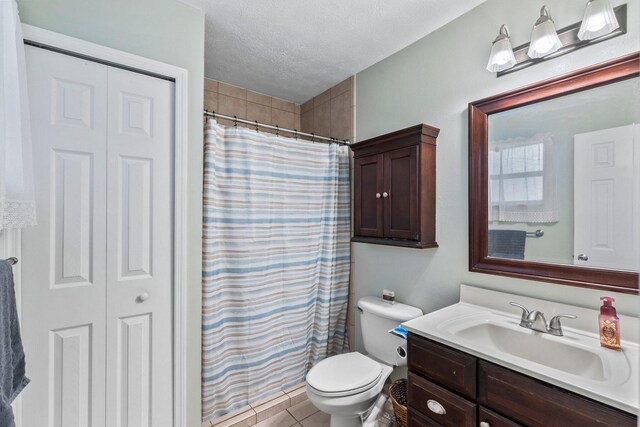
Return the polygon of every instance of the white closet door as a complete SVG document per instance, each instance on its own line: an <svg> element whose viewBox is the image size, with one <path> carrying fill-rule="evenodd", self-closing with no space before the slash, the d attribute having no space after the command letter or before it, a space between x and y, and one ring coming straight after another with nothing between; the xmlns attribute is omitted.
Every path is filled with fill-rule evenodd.
<svg viewBox="0 0 640 427"><path fill-rule="evenodd" d="M38 226L23 230L22 273L22 331L27 363L27 374L32 380L23 393L22 427L96 427L105 425L105 384L106 208L106 161L107 66L33 47L27 47L26 52L33 135Z"/></svg>
<svg viewBox="0 0 640 427"><path fill-rule="evenodd" d="M173 152L173 83L120 69L108 68L108 176L107 219L107 427L160 427L172 425L172 296Z"/></svg>
<svg viewBox="0 0 640 427"><path fill-rule="evenodd" d="M578 265L628 270L638 270L640 232L639 193L638 183L640 172L640 154L638 137L640 125L629 125L575 135L574 140L574 263Z"/></svg>

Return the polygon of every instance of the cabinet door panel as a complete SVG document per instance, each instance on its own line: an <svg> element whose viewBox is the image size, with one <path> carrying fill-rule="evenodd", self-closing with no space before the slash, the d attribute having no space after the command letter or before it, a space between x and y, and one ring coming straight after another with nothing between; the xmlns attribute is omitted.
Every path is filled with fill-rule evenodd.
<svg viewBox="0 0 640 427"><path fill-rule="evenodd" d="M491 427L522 427L522 425L514 422L488 409L481 406L478 411L479 415L479 426L484 427L481 423L485 423Z"/></svg>
<svg viewBox="0 0 640 427"><path fill-rule="evenodd" d="M364 236L383 237L383 198L375 196L382 193L383 183L383 154L373 155L354 159L354 235Z"/></svg>
<svg viewBox="0 0 640 427"><path fill-rule="evenodd" d="M534 427L567 427L571 426L582 427L636 426L636 417L629 414L625 414L614 409L509 370L484 361L478 361L478 402L507 415L512 419L523 424Z"/></svg>
<svg viewBox="0 0 640 427"><path fill-rule="evenodd" d="M385 237L416 240L420 239L418 227L418 173L417 162L418 146L412 146L391 151L384 154L384 192L388 195L384 199L384 233Z"/></svg>

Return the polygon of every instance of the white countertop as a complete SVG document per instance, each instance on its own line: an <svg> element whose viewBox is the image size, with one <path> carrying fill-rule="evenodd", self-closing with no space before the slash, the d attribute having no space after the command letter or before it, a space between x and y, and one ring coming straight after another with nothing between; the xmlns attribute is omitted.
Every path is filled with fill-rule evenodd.
<svg viewBox="0 0 640 427"><path fill-rule="evenodd" d="M637 414L639 406L639 370L638 317L620 316L620 323L622 352L600 347L598 332L598 310L588 309L506 293L487 290L461 284L461 298L459 303L403 323L403 327L409 331L491 362L628 412ZM587 352L602 362L597 375L580 375L537 363L509 352L502 351L481 336L471 337L459 333L462 329L483 324L494 324L528 339L541 339L540 343L554 346L567 345L574 351ZM578 315L578 320L563 319L564 336L559 337L519 327L521 310L509 305L510 300L519 303L531 310L543 311L548 322L555 314L568 313ZM510 343L511 348L518 345Z"/></svg>

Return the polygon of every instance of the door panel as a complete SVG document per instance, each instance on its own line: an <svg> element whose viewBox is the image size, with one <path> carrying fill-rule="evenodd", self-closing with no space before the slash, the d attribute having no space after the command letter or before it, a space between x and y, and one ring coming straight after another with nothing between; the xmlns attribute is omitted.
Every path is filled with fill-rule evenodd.
<svg viewBox="0 0 640 427"><path fill-rule="evenodd" d="M354 220L354 235L363 236L382 237L384 232L383 221L383 200L382 196L383 188L383 154L374 155L358 158L354 160L354 200L355 206L354 210L357 214Z"/></svg>
<svg viewBox="0 0 640 427"><path fill-rule="evenodd" d="M384 153L384 188L387 194L384 198L384 233L385 237L419 240L417 210L418 192L418 173L417 162L418 146L412 146Z"/></svg>
<svg viewBox="0 0 640 427"><path fill-rule="evenodd" d="M640 223L638 178L640 174L640 152L637 137L639 125L631 125L574 135L575 176L574 187L574 263L580 265L637 271L640 258ZM577 258L582 253L587 259L583 257Z"/></svg>
<svg viewBox="0 0 640 427"><path fill-rule="evenodd" d="M172 321L171 312L172 270L173 178L172 169L173 147L173 83L110 67L108 71L109 103L108 145L107 247L107 426L130 427L168 426L172 424Z"/></svg>
<svg viewBox="0 0 640 427"><path fill-rule="evenodd" d="M106 258L106 164L107 70L106 66L26 45L26 55L33 135L34 171L38 225L23 230L22 273L22 333L27 361L27 374L32 380L23 393L22 426L96 427L105 425L105 300L106 290L104 262Z"/></svg>

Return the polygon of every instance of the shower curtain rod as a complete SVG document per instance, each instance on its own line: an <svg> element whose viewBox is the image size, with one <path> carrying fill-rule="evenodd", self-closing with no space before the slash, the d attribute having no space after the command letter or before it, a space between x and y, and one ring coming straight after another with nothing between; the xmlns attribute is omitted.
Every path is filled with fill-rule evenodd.
<svg viewBox="0 0 640 427"><path fill-rule="evenodd" d="M233 121L237 123L242 123L273 130L280 132L292 133L298 136L310 137L314 141L325 143L335 143L341 145L350 145L349 140L342 140L334 138L315 135L316 134L303 132L294 129L282 128L278 126L269 125L257 122L258 121L251 121L237 118L237 116L230 116L218 113L214 111L209 111L205 109L203 113L205 117L210 117L214 118L216 117Z"/></svg>

